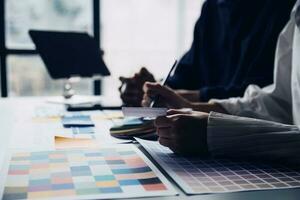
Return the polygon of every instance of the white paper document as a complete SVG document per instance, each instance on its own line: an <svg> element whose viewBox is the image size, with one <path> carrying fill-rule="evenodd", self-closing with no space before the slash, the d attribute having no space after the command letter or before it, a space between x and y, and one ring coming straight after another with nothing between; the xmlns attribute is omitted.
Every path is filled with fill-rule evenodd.
<svg viewBox="0 0 300 200"><path fill-rule="evenodd" d="M161 145L157 142L144 140L135 138L175 182L183 189L186 194L195 194L218 193L264 190L271 190L296 188L300 188L300 171L291 169L284 166L276 165L271 165L264 163L242 161L222 159L215 159L196 157L186 157L175 154L168 148Z"/></svg>
<svg viewBox="0 0 300 200"><path fill-rule="evenodd" d="M62 200L85 199L109 199L132 198L171 196L177 195L176 191L171 184L155 166L138 148L133 145L118 145L114 146L106 146L96 149L71 149L52 151L33 151L29 150L12 152L8 157L6 165L0 175L0 197L5 200L12 199L45 199Z"/></svg>
<svg viewBox="0 0 300 200"><path fill-rule="evenodd" d="M46 100L50 103L58 104L62 104L71 106L75 106L88 105L97 104L101 103L101 97L97 96L88 96L76 95L69 99L65 99L65 98L61 96L62 97L51 97Z"/></svg>
<svg viewBox="0 0 300 200"><path fill-rule="evenodd" d="M166 116L168 108L159 108L141 107L122 107L122 111L125 117L141 117L154 118L160 116Z"/></svg>

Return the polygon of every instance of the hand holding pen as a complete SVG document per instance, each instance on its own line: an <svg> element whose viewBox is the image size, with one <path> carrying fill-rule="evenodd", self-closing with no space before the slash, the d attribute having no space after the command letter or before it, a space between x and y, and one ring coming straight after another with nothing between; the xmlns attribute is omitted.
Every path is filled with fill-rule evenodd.
<svg viewBox="0 0 300 200"><path fill-rule="evenodd" d="M176 60L168 74L161 84L159 83L154 83L146 82L143 87L144 93L142 104L145 107L158 107L179 108L183 108L190 107L190 102L186 100L186 99L179 95L173 90L167 86L166 85L166 84L168 80L171 76L173 71L177 68L178 64Z"/></svg>

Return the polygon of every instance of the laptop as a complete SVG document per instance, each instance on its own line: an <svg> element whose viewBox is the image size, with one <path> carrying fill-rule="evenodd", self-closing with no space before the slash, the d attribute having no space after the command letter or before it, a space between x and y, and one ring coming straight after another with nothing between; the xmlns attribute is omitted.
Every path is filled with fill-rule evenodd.
<svg viewBox="0 0 300 200"><path fill-rule="evenodd" d="M86 33L72 32L44 31L36 30L30 30L29 34L33 41L35 45L37 50L46 66L47 69L50 75L53 79L64 79L74 77L82 77L105 76L109 76L110 73L107 67L102 58L102 51L100 50L96 40L92 37Z"/></svg>

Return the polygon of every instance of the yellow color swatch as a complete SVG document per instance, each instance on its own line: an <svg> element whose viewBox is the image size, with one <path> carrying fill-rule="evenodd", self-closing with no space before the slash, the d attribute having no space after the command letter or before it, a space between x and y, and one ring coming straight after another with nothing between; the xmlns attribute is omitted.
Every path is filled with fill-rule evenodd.
<svg viewBox="0 0 300 200"><path fill-rule="evenodd" d="M55 136L55 145L56 149L65 149L82 148L99 148L99 144L93 139L88 139L74 138L70 138Z"/></svg>
<svg viewBox="0 0 300 200"><path fill-rule="evenodd" d="M115 180L111 181L106 181L96 182L96 186L99 187L115 187L119 186L117 181Z"/></svg>

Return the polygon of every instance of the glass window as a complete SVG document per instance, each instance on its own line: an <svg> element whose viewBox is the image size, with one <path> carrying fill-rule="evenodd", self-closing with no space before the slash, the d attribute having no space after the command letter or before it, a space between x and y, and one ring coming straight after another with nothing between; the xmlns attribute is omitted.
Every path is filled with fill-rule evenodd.
<svg viewBox="0 0 300 200"><path fill-rule="evenodd" d="M105 79L103 91L105 95L118 96L117 89L119 85L118 77L121 75L128 76L139 70L141 66L146 66L155 76L158 79L162 78L168 71L176 58L179 59L190 47L193 37L193 32L195 23L200 14L201 7L203 0L116 0L101 0L101 44L104 51L105 51L104 58L113 76Z"/></svg>
<svg viewBox="0 0 300 200"><path fill-rule="evenodd" d="M54 80L50 78L44 65L42 61L39 56L8 56L8 74L9 92L9 96L43 96L62 95L63 89L63 80ZM76 90L77 94L90 95L93 93L93 85L91 79L83 79L79 82L74 84L74 89Z"/></svg>
<svg viewBox="0 0 300 200"><path fill-rule="evenodd" d="M6 46L9 48L19 48L26 49L34 47L28 34L28 29L44 29L51 30L74 31L79 31L92 33L92 0L20 0L5 0L6 17L5 15L6 23Z"/></svg>
<svg viewBox="0 0 300 200"><path fill-rule="evenodd" d="M104 51L104 59L108 66L113 76L104 78L102 90L105 96L110 96L114 97L119 96L117 89L119 85L118 77L121 75L128 76L139 70L141 66L145 66L154 74L157 79L161 78L167 73L175 58L179 59L189 48L192 42L194 25L200 14L200 10L203 0L196 1L194 0L101 0L101 44ZM33 49L34 47L28 35L28 29L62 30L69 31L82 31L92 34L93 15L92 0L5 0L6 30L6 45L8 48L27 49ZM51 80L46 71L43 63L38 56L9 56L7 69L8 73L9 95L16 96L43 95L60 95L62 88L62 81L55 81ZM85 80L78 84L80 93L84 94L92 92L92 85L91 81Z"/></svg>
<svg viewBox="0 0 300 200"><path fill-rule="evenodd" d="M0 93L0 97L1 99L2 89L2 82L0 80ZM0 70L2 68L1 64L1 60L4 58L0 55ZM1 80L2 75L1 77L1 71L0 74L0 79Z"/></svg>

